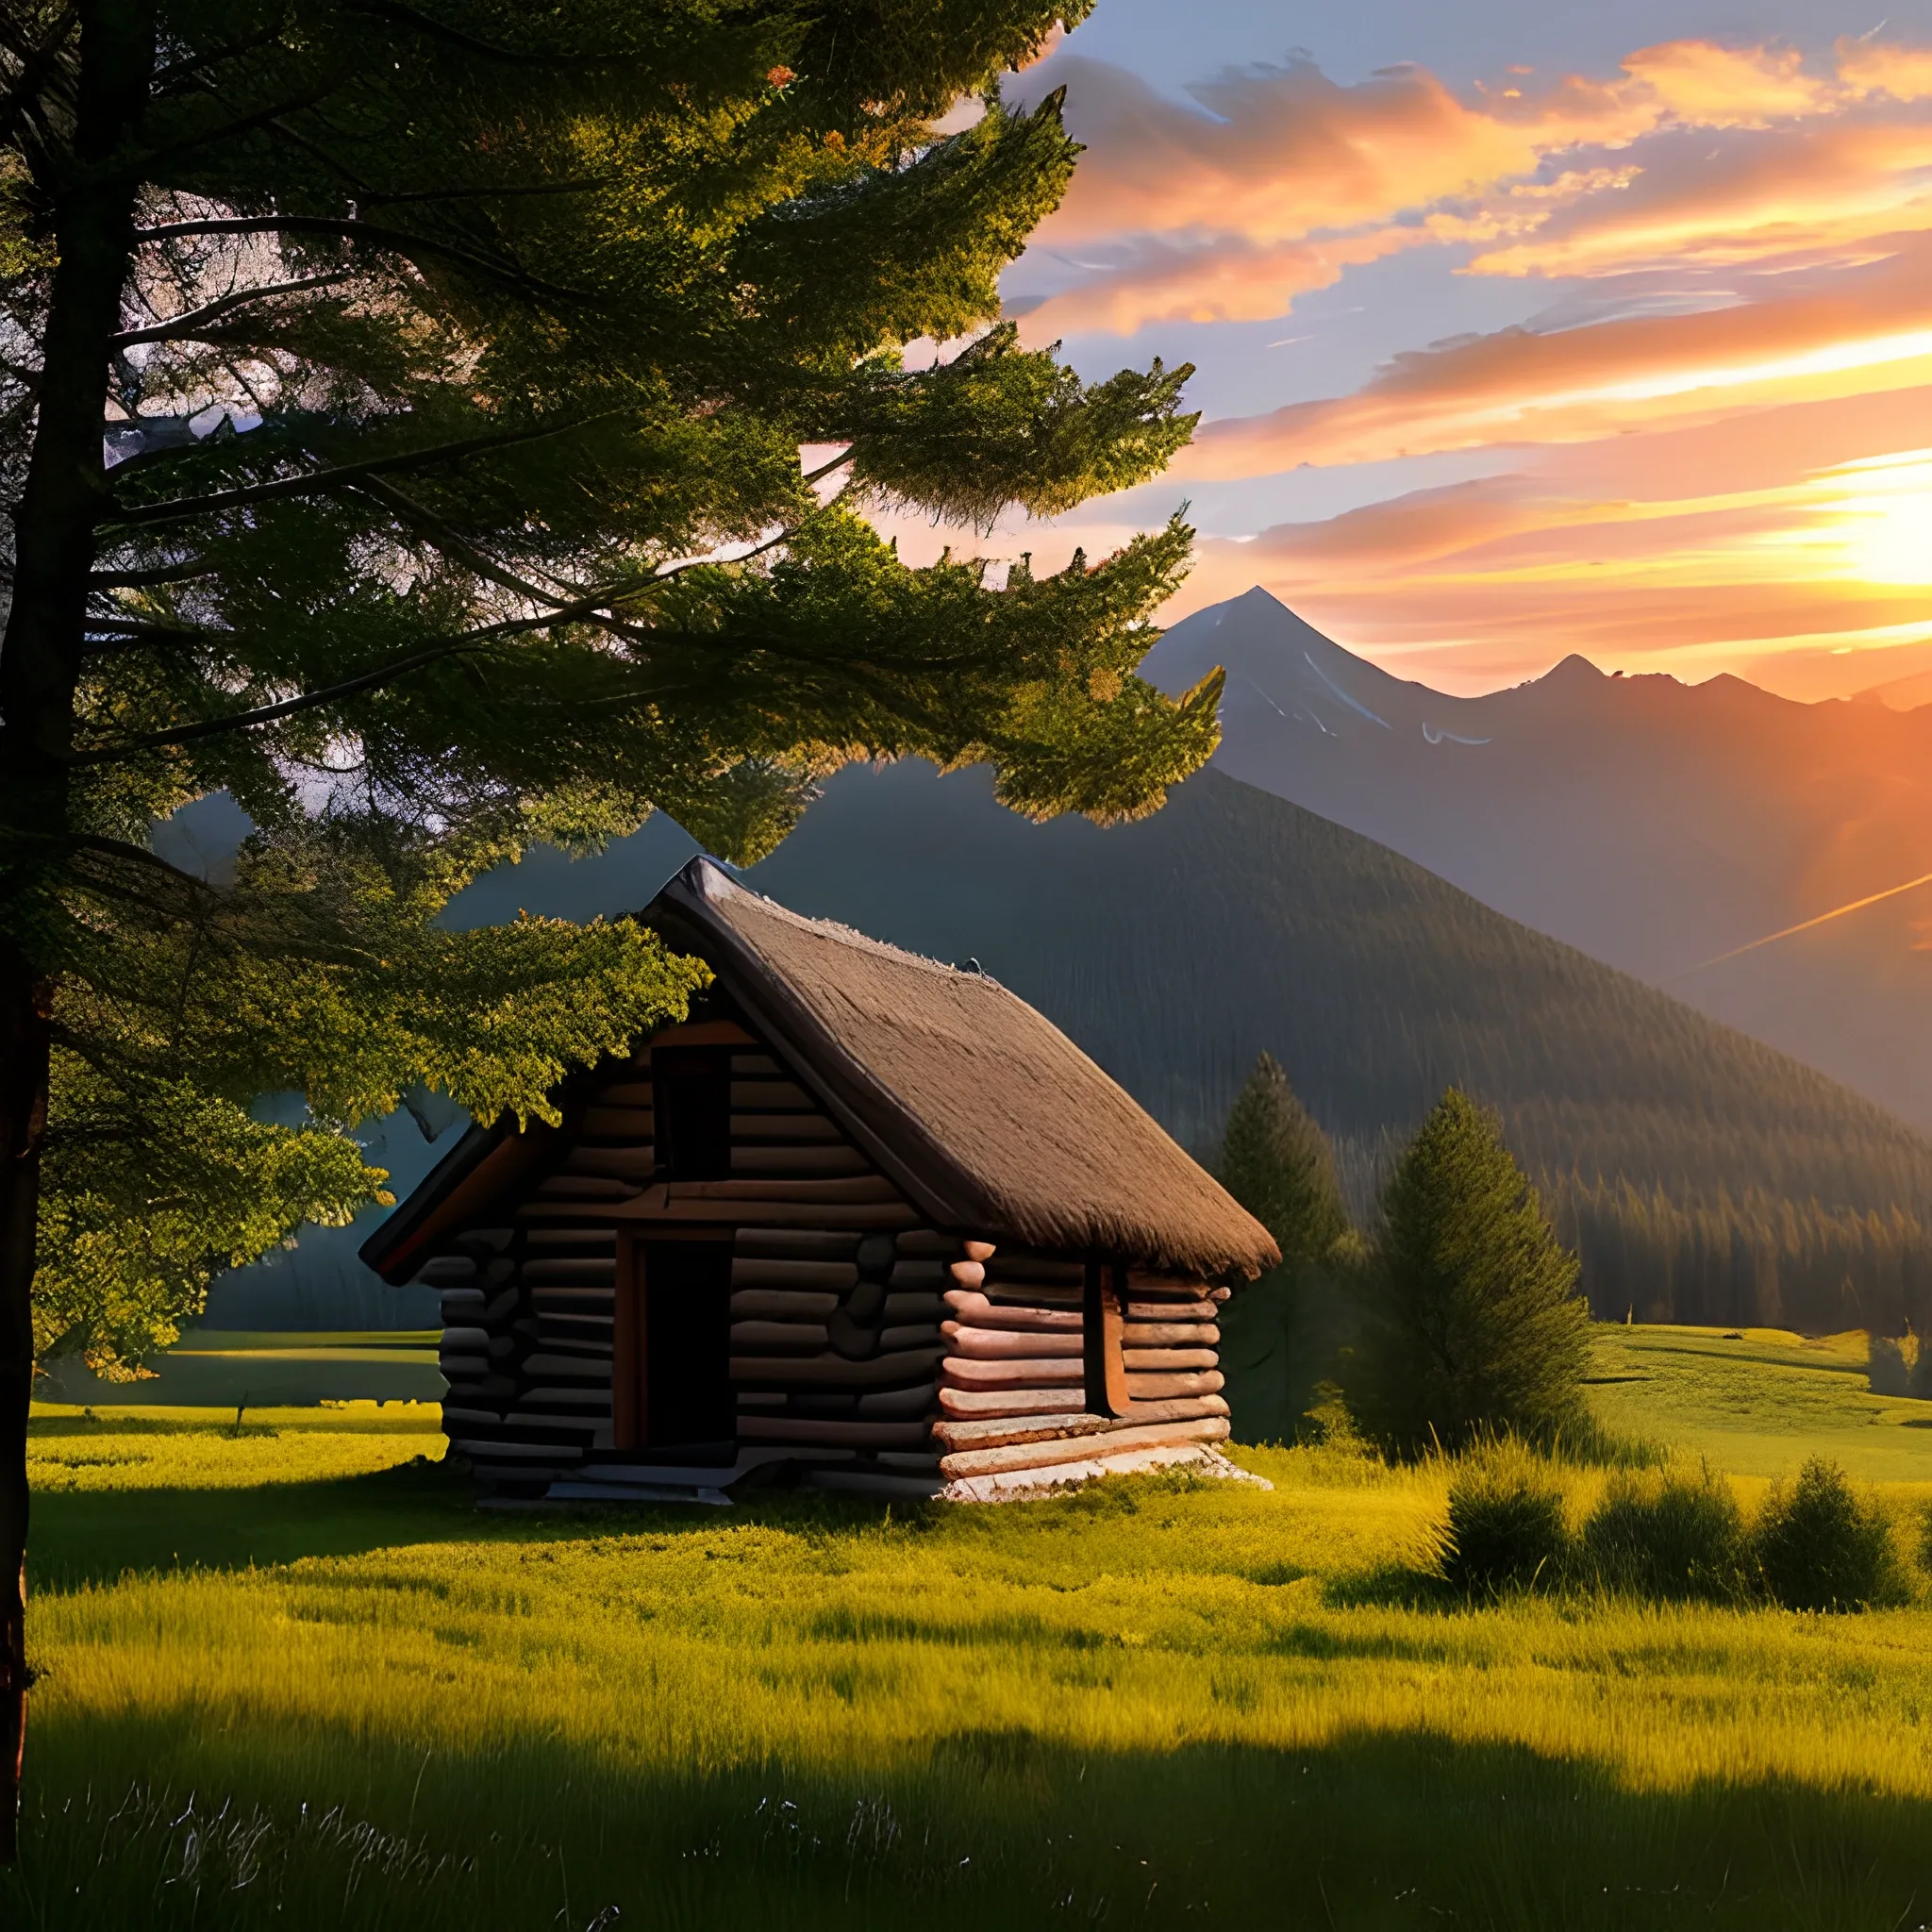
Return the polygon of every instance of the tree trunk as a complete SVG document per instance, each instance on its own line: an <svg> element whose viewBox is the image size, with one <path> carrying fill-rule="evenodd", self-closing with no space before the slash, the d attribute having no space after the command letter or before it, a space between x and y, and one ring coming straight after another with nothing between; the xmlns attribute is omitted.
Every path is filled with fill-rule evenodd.
<svg viewBox="0 0 1932 1932"><path fill-rule="evenodd" d="M156 42L154 0L82 0L73 148L50 184L58 257L48 309L32 450L17 509L13 598L0 652L0 1858L14 1855L28 1673L25 1657L26 1434L34 1360L31 1300L42 1146L47 1116L51 988L42 948L55 927L61 851L44 841L71 827L70 745L96 528L108 502L102 436L108 359L134 240L133 142L152 86Z"/></svg>
<svg viewBox="0 0 1932 1932"><path fill-rule="evenodd" d="M6 1164L0 1175L0 1419L6 1448L0 1456L0 1860L13 1861L28 1678L25 1648L25 1548L28 1508L25 1442L34 1358L30 1291L34 1271L40 1158L47 1093L49 988L18 947L0 936L0 1158Z"/></svg>

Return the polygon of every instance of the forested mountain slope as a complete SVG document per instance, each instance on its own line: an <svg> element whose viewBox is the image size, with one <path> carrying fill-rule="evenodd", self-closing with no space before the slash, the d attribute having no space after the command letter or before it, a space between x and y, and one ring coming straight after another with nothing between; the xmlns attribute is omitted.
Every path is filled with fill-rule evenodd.
<svg viewBox="0 0 1932 1932"><path fill-rule="evenodd" d="M1641 983L1500 915L1387 848L1211 769L1186 783L1153 818L1104 831L1077 819L1033 826L996 807L986 775L910 764L844 773L749 882L784 903L947 959L972 958L1053 1017L1191 1147L1206 1148L1257 1052L1272 1051L1333 1137L1359 1201L1383 1153L1453 1081L1500 1108L1512 1146L1552 1191L1572 1227L1587 1213L1594 1296L1604 1311L1829 1322L1849 1269L1854 1291L1842 1319L1890 1325L1905 1300L1932 1291L1932 1260L1917 1224L1932 1220L1932 1142L1838 1083Z"/></svg>
<svg viewBox="0 0 1932 1932"><path fill-rule="evenodd" d="M1574 657L1536 681L1477 698L1456 698L1393 676L1346 651L1259 589L1191 616L1159 640L1142 668L1163 689L1182 689L1216 664L1228 670L1217 768L1382 841L1510 916L1571 942L1823 1069L1932 1132L1932 885L1873 898L1932 873L1932 706L1903 713L1876 701L1797 704L1727 675L1689 686L1668 675L1609 676ZM1871 900L1855 912L1727 959L1719 956L1855 901Z"/></svg>

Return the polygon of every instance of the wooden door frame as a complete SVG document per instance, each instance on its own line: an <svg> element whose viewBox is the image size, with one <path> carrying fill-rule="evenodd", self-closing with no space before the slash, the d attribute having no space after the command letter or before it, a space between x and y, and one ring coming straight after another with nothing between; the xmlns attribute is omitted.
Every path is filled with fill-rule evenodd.
<svg viewBox="0 0 1932 1932"><path fill-rule="evenodd" d="M1114 1263L1091 1258L1087 1263L1083 1298L1083 1397L1091 1411L1114 1418L1130 1414L1131 1401L1127 1389L1123 1353L1126 1295L1125 1269Z"/></svg>
<svg viewBox="0 0 1932 1932"><path fill-rule="evenodd" d="M611 1402L612 1443L614 1450L649 1448L648 1330L644 1253L646 1242L668 1241L732 1243L737 1236L735 1225L642 1223L618 1230L612 1338Z"/></svg>

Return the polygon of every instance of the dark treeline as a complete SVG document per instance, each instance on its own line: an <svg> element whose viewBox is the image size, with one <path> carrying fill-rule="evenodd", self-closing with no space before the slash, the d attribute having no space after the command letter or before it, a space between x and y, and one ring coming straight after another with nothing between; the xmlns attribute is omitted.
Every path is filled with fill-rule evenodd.
<svg viewBox="0 0 1932 1932"><path fill-rule="evenodd" d="M1662 1191L1570 1174L1546 1183L1546 1201L1561 1235L1582 1256L1582 1286L1598 1319L1787 1327L1812 1333L1860 1327L1884 1336L1932 1328L1932 1224L1901 1208L1857 1210L1779 1198L1754 1188L1686 1206Z"/></svg>

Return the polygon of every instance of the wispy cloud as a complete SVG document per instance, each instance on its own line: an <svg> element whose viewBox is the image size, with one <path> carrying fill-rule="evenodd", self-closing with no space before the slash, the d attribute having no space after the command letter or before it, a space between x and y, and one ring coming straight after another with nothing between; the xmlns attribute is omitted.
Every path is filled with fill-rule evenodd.
<svg viewBox="0 0 1932 1932"><path fill-rule="evenodd" d="M1932 664L1932 51L1877 36L1807 55L1785 45L1684 39L1636 49L1608 75L1511 73L1468 90L1409 66L1343 86L1306 60L1224 73L1174 97L1068 46L1021 80L1023 93L1065 85L1069 128L1088 148L1070 192L1011 279L1028 339L1265 322L1382 262L1406 290L1437 272L1477 278L1491 317L1514 285L1526 291L1519 322L1430 343L1427 323L1365 380L1205 426L1172 474L1220 493L1293 470L1493 462L1493 475L1236 540L1210 538L1174 615L1260 581L1356 646L1465 688L1537 672L1570 649L1615 665L1746 671L1790 689L1848 691ZM1090 513L1080 530L995 536L995 547L1034 547L1043 569L1112 535ZM1323 350L1260 359L1255 378L1293 395ZM1331 342L1335 325L1297 315L1274 337Z"/></svg>

